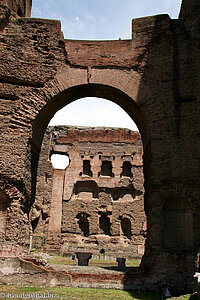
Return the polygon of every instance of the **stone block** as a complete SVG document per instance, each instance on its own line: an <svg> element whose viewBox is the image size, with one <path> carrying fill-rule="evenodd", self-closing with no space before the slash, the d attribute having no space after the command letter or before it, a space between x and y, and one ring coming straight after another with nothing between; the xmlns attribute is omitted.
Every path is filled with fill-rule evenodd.
<svg viewBox="0 0 200 300"><path fill-rule="evenodd" d="M80 252L76 252L76 256L78 260L78 265L81 266L88 266L89 260L91 259L92 255L92 253Z"/></svg>
<svg viewBox="0 0 200 300"><path fill-rule="evenodd" d="M126 262L126 258L123 258L117 257L116 260L118 263L118 268L125 268L126 267L125 262Z"/></svg>

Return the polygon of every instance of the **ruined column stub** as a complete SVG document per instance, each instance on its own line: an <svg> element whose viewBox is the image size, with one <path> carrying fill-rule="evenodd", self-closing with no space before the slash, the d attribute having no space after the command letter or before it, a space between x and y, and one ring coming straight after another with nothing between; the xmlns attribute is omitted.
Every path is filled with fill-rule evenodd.
<svg viewBox="0 0 200 300"><path fill-rule="evenodd" d="M25 16L27 17L30 17L31 15L32 1L33 0L26 0L26 5L25 10L26 8L25 12Z"/></svg>
<svg viewBox="0 0 200 300"><path fill-rule="evenodd" d="M92 253L80 252L76 252L76 256L78 260L78 265L81 266L88 266L89 260L91 259L92 255Z"/></svg>
<svg viewBox="0 0 200 300"><path fill-rule="evenodd" d="M51 204L50 217L48 235L49 242L50 244L54 243L58 243L59 236L61 227L62 211L62 200L63 186L64 174L64 170L56 170L54 171L53 180L53 184L52 195Z"/></svg>
<svg viewBox="0 0 200 300"><path fill-rule="evenodd" d="M126 264L126 258L123 258L117 257L116 260L118 264L118 268L125 268L126 267L125 262Z"/></svg>

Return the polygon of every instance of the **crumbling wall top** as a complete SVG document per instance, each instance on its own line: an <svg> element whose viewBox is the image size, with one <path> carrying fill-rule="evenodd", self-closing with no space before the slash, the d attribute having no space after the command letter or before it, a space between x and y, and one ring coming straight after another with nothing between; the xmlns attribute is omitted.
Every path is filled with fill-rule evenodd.
<svg viewBox="0 0 200 300"><path fill-rule="evenodd" d="M56 144L63 144L76 141L81 142L89 142L87 141L96 142L110 142L135 143L141 140L141 138L139 132L133 131L129 129L121 128L95 127L83 127L63 126L57 126L53 127L49 127L50 130L56 130L57 136ZM63 135L63 131L64 129L66 133L68 133Z"/></svg>

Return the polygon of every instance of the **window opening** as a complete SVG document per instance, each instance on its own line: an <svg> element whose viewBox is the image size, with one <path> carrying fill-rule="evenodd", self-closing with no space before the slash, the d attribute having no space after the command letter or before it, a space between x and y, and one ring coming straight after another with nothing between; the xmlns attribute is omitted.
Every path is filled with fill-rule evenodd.
<svg viewBox="0 0 200 300"><path fill-rule="evenodd" d="M89 160L84 160L83 163L83 174L88 176L92 177L91 167L90 162Z"/></svg>
<svg viewBox="0 0 200 300"><path fill-rule="evenodd" d="M99 222L99 226L103 234L108 235L110 235L110 218L109 218L107 213L103 212L100 212Z"/></svg>
<svg viewBox="0 0 200 300"><path fill-rule="evenodd" d="M55 169L63 169L63 170L67 168L70 162L69 160L69 156L64 154L55 154L51 155L51 160L52 164Z"/></svg>
<svg viewBox="0 0 200 300"><path fill-rule="evenodd" d="M121 227L123 235L127 237L129 239L131 239L132 234L131 229L131 223L130 219L129 219L125 217L123 219L122 217L121 223Z"/></svg>
<svg viewBox="0 0 200 300"><path fill-rule="evenodd" d="M82 232L84 236L84 237L88 237L89 235L89 223L88 219L89 215L85 213L79 213L76 218L78 219L78 221L79 227Z"/></svg>
<svg viewBox="0 0 200 300"><path fill-rule="evenodd" d="M132 170L132 164L128 161L127 161L123 162L123 163L121 176L128 177L132 178L133 177Z"/></svg>
<svg viewBox="0 0 200 300"><path fill-rule="evenodd" d="M101 169L100 174L101 176L105 176L114 177L114 174L112 172L112 162L110 161L102 161Z"/></svg>
<svg viewBox="0 0 200 300"><path fill-rule="evenodd" d="M31 222L33 232L34 232L39 222L39 217L38 217L33 220Z"/></svg>

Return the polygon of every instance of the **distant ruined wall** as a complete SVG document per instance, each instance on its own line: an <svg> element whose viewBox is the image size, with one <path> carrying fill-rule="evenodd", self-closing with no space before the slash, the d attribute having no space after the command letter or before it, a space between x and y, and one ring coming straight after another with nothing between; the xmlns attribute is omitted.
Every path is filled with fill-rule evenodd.
<svg viewBox="0 0 200 300"><path fill-rule="evenodd" d="M46 241L46 248L52 251L61 251L67 253L73 253L77 250L83 249L92 251L97 254L103 247L106 255L115 256L121 252L122 256L139 257L144 253L144 245L146 233L146 219L144 211L144 186L142 155L143 151L142 142L139 133L125 129L97 128L82 128L62 126L48 127L44 138L39 162L36 195L36 200L32 208L32 221L34 234L43 236ZM57 170L50 166L50 156L57 153L69 155L70 163L66 170Z"/></svg>

